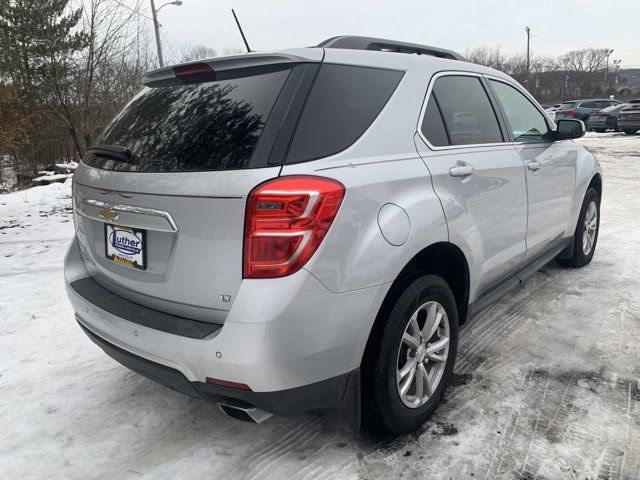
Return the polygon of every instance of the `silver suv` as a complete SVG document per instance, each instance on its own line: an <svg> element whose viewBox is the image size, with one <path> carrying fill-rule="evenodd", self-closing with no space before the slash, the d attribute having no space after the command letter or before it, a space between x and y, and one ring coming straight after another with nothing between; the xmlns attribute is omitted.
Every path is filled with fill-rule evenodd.
<svg viewBox="0 0 640 480"><path fill-rule="evenodd" d="M420 426L441 401L453 374L460 325L554 258L577 268L589 263L595 252L603 174L594 156L572 140L585 133L579 120L550 121L538 103L508 75L467 62L455 53L443 49L364 37L336 37L312 48L218 58L160 69L144 76L145 87L110 124L87 153L73 180L73 198L76 233L65 260L66 286L78 323L92 340L123 365L183 393L212 402L236 418L260 422L270 416L314 409L333 410L356 430L363 421L379 429L405 433Z"/></svg>

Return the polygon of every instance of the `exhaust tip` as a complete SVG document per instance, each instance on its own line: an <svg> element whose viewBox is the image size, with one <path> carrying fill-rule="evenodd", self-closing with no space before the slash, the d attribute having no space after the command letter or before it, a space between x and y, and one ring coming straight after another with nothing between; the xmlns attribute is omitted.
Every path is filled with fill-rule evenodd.
<svg viewBox="0 0 640 480"><path fill-rule="evenodd" d="M224 414L237 420L253 423L262 423L272 416L272 414L254 407L243 407L220 403L219 402L218 406Z"/></svg>

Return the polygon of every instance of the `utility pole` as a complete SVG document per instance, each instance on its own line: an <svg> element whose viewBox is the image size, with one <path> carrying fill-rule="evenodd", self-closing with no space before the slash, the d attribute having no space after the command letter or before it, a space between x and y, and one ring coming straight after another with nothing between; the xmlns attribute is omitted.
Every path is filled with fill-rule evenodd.
<svg viewBox="0 0 640 480"><path fill-rule="evenodd" d="M161 68L164 67L164 63L163 59L159 28L160 28L157 17L157 11L155 7L155 3L154 0L150 0L153 20L156 42L157 50L159 65Z"/></svg>
<svg viewBox="0 0 640 480"><path fill-rule="evenodd" d="M526 71L526 78L525 80L527 89L529 89L529 84L530 62L530 28L525 26L525 30L527 34L527 50Z"/></svg>
<svg viewBox="0 0 640 480"><path fill-rule="evenodd" d="M182 0L175 0L165 3L156 9L154 0L150 0L151 5L152 17L154 27L156 42L158 57L159 65L161 68L164 67L164 62L163 58L161 41L160 36L160 26L157 16L159 11L166 6L172 5L176 6L180 6L183 4Z"/></svg>
<svg viewBox="0 0 640 480"><path fill-rule="evenodd" d="M614 82L615 88L616 94L617 92L619 80L619 74L620 64L622 60L618 59L613 61L614 63L615 78Z"/></svg>
<svg viewBox="0 0 640 480"><path fill-rule="evenodd" d="M607 86L608 86L607 81L609 67L609 63L610 55L615 51L612 49L607 49L606 56L607 60L606 62L606 66L604 78L604 88L606 94Z"/></svg>

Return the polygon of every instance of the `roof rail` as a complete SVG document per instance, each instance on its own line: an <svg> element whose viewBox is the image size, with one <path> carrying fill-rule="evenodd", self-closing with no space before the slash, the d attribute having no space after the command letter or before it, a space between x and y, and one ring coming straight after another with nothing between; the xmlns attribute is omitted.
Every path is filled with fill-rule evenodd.
<svg viewBox="0 0 640 480"><path fill-rule="evenodd" d="M463 56L453 51L436 47L384 39L359 36L345 36L332 37L326 40L317 45L317 47L326 48L336 48L345 49L366 50L435 56L436 57L464 61L466 60Z"/></svg>

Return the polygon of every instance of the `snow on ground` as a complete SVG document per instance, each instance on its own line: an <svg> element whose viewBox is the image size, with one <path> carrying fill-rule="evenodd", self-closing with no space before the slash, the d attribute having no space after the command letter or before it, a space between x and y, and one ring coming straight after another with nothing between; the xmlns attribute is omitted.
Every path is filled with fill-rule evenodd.
<svg viewBox="0 0 640 480"><path fill-rule="evenodd" d="M438 413L416 434L397 437L347 434L315 412L288 418L272 418L260 426L238 422L223 416L217 408L166 389L121 367L91 343L76 325L64 292L61 262L74 227L70 216L69 183L36 187L25 191L0 196L0 426L0 477L10 479L175 478L254 479L342 478L385 479L407 478L458 479L638 479L640 473L640 201L640 136L588 134L581 142L597 154L604 170L605 181L600 238L593 264L581 270L564 269L552 262L522 287L471 321L462 331L455 381Z"/></svg>

